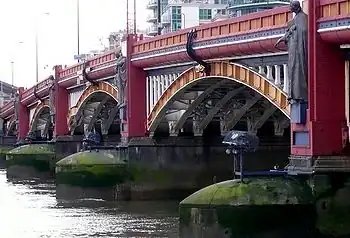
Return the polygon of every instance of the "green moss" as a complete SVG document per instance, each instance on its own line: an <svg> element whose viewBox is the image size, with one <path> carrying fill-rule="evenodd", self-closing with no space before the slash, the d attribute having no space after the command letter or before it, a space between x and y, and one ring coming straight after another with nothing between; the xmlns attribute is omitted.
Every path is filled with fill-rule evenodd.
<svg viewBox="0 0 350 238"><path fill-rule="evenodd" d="M1 147L0 148L0 154L6 154L11 150L14 148L10 146L6 147L8 146L3 146Z"/></svg>
<svg viewBox="0 0 350 238"><path fill-rule="evenodd" d="M312 192L305 182L282 177L275 178L251 178L243 183L239 180L227 181L209 186L195 193L183 200L180 204L180 229L181 235L189 237L195 237L199 234L210 234L214 237L275 237L274 234L281 234L277 237L284 237L298 230L304 230L300 233L311 230L314 225L313 200Z"/></svg>
<svg viewBox="0 0 350 238"><path fill-rule="evenodd" d="M82 152L79 152L72 155L68 156L56 163L56 179L58 184L67 184L75 186L88 187L97 187L112 186L126 181L131 177L127 171L127 166L124 157L117 151L86 151Z"/></svg>
<svg viewBox="0 0 350 238"><path fill-rule="evenodd" d="M55 154L53 145L45 144L31 144L29 145L25 145L15 148L11 150L6 154L10 155L22 155L41 154ZM15 157L10 156L12 157L7 157L10 159Z"/></svg>
<svg viewBox="0 0 350 238"><path fill-rule="evenodd" d="M158 184L168 184L171 180L171 173L172 172L167 169L160 169L152 168L152 165L147 165L139 163L133 163L129 165L128 169L130 173L131 179L131 181L135 183L154 182Z"/></svg>
<svg viewBox="0 0 350 238"><path fill-rule="evenodd" d="M250 205L261 205L294 204L310 204L313 200L312 191L306 184L295 180L281 177L276 178L251 178L249 181L242 183L238 180L227 181L211 185L191 195L182 201L180 205L188 204L205 205L229 205L233 206Z"/></svg>
<svg viewBox="0 0 350 238"><path fill-rule="evenodd" d="M308 185L312 188L313 193L315 197L317 197L324 193L332 188L331 183L329 179L329 176L325 175L316 175L311 178L307 180Z"/></svg>
<svg viewBox="0 0 350 238"><path fill-rule="evenodd" d="M79 169L81 170L71 170L66 172L62 172L56 173L56 180L57 184L66 184L75 186L86 187L103 187L114 186L118 184L122 183L126 181L128 177L127 171L124 166L119 166L113 165L115 166L101 165L97 165L90 167L86 167L85 170Z"/></svg>
<svg viewBox="0 0 350 238"><path fill-rule="evenodd" d="M5 161L6 159L6 155L9 151L13 149L13 147L7 146L1 146L0 149L0 161Z"/></svg>
<svg viewBox="0 0 350 238"><path fill-rule="evenodd" d="M350 187L346 187L337 191L334 195L330 195L319 198L316 204L316 209L318 214L317 223L317 229L322 233L326 235L339 236L350 235L350 199Z"/></svg>
<svg viewBox="0 0 350 238"><path fill-rule="evenodd" d="M56 166L61 167L75 165L93 165L102 164L100 165L107 164L105 165L114 164L125 164L125 158L122 153L120 153L117 151L85 151L83 152L79 152L66 157L61 160L57 162Z"/></svg>
<svg viewBox="0 0 350 238"><path fill-rule="evenodd" d="M55 155L50 153L46 153L48 154L29 154L25 155L21 154L7 154L6 159L6 167L8 168L15 165L24 166L30 166L35 168L36 169L41 172L54 171L52 166L55 162Z"/></svg>

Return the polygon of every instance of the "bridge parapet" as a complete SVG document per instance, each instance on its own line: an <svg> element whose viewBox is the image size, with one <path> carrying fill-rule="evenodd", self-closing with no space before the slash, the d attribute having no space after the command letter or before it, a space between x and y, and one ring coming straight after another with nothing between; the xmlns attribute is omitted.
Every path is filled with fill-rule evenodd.
<svg viewBox="0 0 350 238"><path fill-rule="evenodd" d="M320 17L318 21L320 22L333 19L349 18L350 8L349 10L350 1L348 0L321 0L320 3Z"/></svg>
<svg viewBox="0 0 350 238"><path fill-rule="evenodd" d="M24 91L22 97L22 102L26 101L29 98L34 94L34 90L36 90L37 93L41 93L42 92L46 89L51 85L50 80L51 82L50 76L42 81L38 82L39 83L30 88Z"/></svg>
<svg viewBox="0 0 350 238"><path fill-rule="evenodd" d="M196 27L197 33L197 40L198 42L219 37L223 37L229 35L237 35L245 33L253 33L257 31L261 31L263 29L268 29L285 27L287 23L292 17L291 13L289 11L288 6L274 9L257 13L249 14L244 16L216 22L208 24L204 24L200 26ZM138 54L150 51L157 50L159 51L164 48L175 47L186 44L187 40L187 33L193 28L189 28L171 33L136 42L133 47L133 54Z"/></svg>
<svg viewBox="0 0 350 238"><path fill-rule="evenodd" d="M350 35L350 30L349 32L350 24L350 0L320 0L319 16L317 20L318 26L318 33L320 33L321 39L328 42L335 44L348 44Z"/></svg>
<svg viewBox="0 0 350 238"><path fill-rule="evenodd" d="M86 61L78 64L61 69L58 73L59 77L59 84L63 84L68 81L73 80L80 76L82 71L86 68L87 68L91 71L89 72L99 71L108 68L112 67L116 62L115 62L118 57L119 57L120 49L112 51L111 51L102 55L97 56ZM96 79L96 77L92 77L92 79Z"/></svg>
<svg viewBox="0 0 350 238"><path fill-rule="evenodd" d="M14 113L14 102L12 101L10 101L8 102L1 107L0 112L0 116L3 118L5 118Z"/></svg>

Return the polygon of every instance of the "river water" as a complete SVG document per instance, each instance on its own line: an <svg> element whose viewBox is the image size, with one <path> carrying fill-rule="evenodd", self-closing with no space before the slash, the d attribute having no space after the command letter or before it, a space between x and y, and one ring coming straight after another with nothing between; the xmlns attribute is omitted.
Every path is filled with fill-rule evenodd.
<svg viewBox="0 0 350 238"><path fill-rule="evenodd" d="M6 177L6 171L0 169L0 237L45 238L72 238L77 237L81 238L90 237L142 237L146 238L151 237L178 237L178 202L135 202L115 203L96 200L62 201L57 201L55 193L55 184L51 182L23 181L8 181Z"/></svg>

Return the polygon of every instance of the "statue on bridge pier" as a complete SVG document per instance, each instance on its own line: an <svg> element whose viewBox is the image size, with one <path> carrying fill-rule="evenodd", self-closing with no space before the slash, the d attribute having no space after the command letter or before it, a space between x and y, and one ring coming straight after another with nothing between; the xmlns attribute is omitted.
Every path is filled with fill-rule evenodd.
<svg viewBox="0 0 350 238"><path fill-rule="evenodd" d="M288 100L290 104L298 103L307 102L308 98L308 73L307 60L308 44L308 31L307 16L302 9L299 1L292 1L290 5L291 11L296 14L294 18L288 23L288 27L287 31L283 37L282 37L276 42L275 47L278 47L279 44L283 42L287 45L288 49L288 83L289 81L288 90L289 88L288 96Z"/></svg>

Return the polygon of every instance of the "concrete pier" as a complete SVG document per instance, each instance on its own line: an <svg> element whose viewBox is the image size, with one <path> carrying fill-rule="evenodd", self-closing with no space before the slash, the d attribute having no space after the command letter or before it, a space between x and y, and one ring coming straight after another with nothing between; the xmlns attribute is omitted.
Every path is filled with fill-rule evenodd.
<svg viewBox="0 0 350 238"><path fill-rule="evenodd" d="M23 179L40 178L49 178L53 176L52 172L56 159L54 148L52 144L30 144L26 145L23 145L13 149L7 153L6 158L7 178L19 178Z"/></svg>
<svg viewBox="0 0 350 238"><path fill-rule="evenodd" d="M183 200L180 204L180 238L191 238L234 237L241 238L245 237L262 238L292 238L299 237L306 238L313 237L311 231L314 226L313 197L312 192L305 182L283 177L271 178L247 178L243 183L239 180L231 180L211 185L195 193Z"/></svg>
<svg viewBox="0 0 350 238"><path fill-rule="evenodd" d="M210 184L232 178L233 174L233 161L231 156L225 154L226 147L221 144L221 138L217 140L206 141L201 138L191 137L187 138L157 139L145 138L132 138L125 148L107 152L100 149L98 152L82 152L69 156L57 163L56 170L58 187L62 194L75 194L69 192L73 185L80 197L88 197L119 200L165 200L172 199L181 200L196 191ZM270 169L277 164L284 165L288 158L288 146L275 144L274 146L262 146L259 152L247 155L246 166L252 169ZM117 180L111 179L107 181L91 175L91 168L96 166L100 168L105 167L105 172L110 165L118 162L125 163L125 173L120 171L115 173L125 176ZM77 181L75 180L83 174L89 174L90 182ZM78 164L80 176L75 177ZM110 190L114 190L114 196L110 195ZM90 160L82 159L88 155ZM107 157L106 153L112 153ZM67 177L68 172L72 175Z"/></svg>
<svg viewBox="0 0 350 238"><path fill-rule="evenodd" d="M75 153L57 162L56 167L56 195L58 199L69 199L92 198L108 200L115 200L115 186L129 180L130 175L128 173L126 160L119 151L113 150L93 150L91 151L87 150L87 151Z"/></svg>
<svg viewBox="0 0 350 238"><path fill-rule="evenodd" d="M212 138L206 141L201 137L193 137L185 138L177 137L175 138L160 139L142 138L132 139L129 143L128 147L129 165L133 170L132 175L135 175L128 185L130 192L130 197L132 200L165 199L182 199L194 192L213 183L233 178L233 158L225 153L226 147L222 145L221 138ZM278 164L282 167L288 159L289 147L285 144L277 144L274 146L262 146L259 152L247 155L246 167L253 170L260 169L271 169L274 165Z"/></svg>
<svg viewBox="0 0 350 238"><path fill-rule="evenodd" d="M37 178L50 179L54 178L55 170L55 165L57 161L64 157L77 152L80 148L80 142L77 138L70 136L59 138L54 142L35 142L21 145L11 150L6 153L6 160L7 176L10 178L17 178L28 179Z"/></svg>

